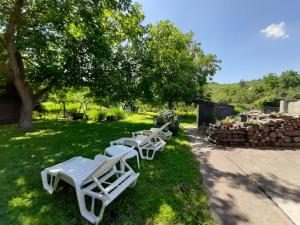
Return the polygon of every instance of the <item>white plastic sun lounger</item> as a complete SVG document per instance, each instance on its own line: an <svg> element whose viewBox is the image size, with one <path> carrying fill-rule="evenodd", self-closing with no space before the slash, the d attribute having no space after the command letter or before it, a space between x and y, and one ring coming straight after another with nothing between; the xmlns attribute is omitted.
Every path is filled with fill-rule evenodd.
<svg viewBox="0 0 300 225"><path fill-rule="evenodd" d="M126 137L118 139L119 140L111 141L110 144L111 146L116 145L123 145L137 148L142 159L151 160L154 158L156 152L158 151L162 151L166 144L166 142L161 139L158 135L158 131L154 131L156 132L153 132L149 135L139 135L132 137Z"/></svg>
<svg viewBox="0 0 300 225"><path fill-rule="evenodd" d="M94 160L81 157L76 157L57 165L47 168L41 172L43 186L45 190L52 194L56 189L60 179L75 187L77 197L81 215L93 224L98 224L102 219L105 208L129 186L134 186L138 178L139 174L134 172L127 163L122 160L122 157L128 153L124 151L124 154L117 155L113 157L109 157L101 155L97 155ZM122 168L121 170L116 168Z"/></svg>
<svg viewBox="0 0 300 225"><path fill-rule="evenodd" d="M157 131L157 135L163 140L169 140L172 136L173 133L170 131L169 131L167 127L172 123L168 122L166 123L159 128L151 128L150 130L146 130L138 131L133 133L133 136L142 135L151 135L152 133Z"/></svg>

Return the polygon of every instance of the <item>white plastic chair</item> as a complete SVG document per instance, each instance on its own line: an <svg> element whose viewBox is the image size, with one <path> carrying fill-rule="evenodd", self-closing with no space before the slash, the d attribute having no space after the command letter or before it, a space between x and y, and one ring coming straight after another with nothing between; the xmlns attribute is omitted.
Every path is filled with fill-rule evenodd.
<svg viewBox="0 0 300 225"><path fill-rule="evenodd" d="M76 193L81 215L93 224L98 224L102 219L105 208L128 187L135 185L139 175L139 173L135 173L127 163L121 159L128 153L124 151L124 153L113 157L109 157L101 155L97 155L94 160L81 157L76 157L57 165L47 168L41 172L43 186L45 190L52 194L56 190L59 180L63 180L71 185L75 187ZM122 163L122 170L116 168Z"/></svg>
<svg viewBox="0 0 300 225"><path fill-rule="evenodd" d="M148 135L148 136L155 132L157 132L157 135L163 140L169 140L172 136L173 133L170 131L169 131L167 127L171 124L171 122L167 122L159 128L151 128L150 130L146 130L138 131L133 133L133 136L142 135Z"/></svg>
<svg viewBox="0 0 300 225"><path fill-rule="evenodd" d="M154 131L156 132L153 132L149 135L137 135L133 137L126 137L118 139L119 140L111 141L110 144L111 146L116 145L123 145L137 148L142 159L151 160L154 158L156 152L158 151L162 151L166 144L166 142L161 139L158 135L158 131Z"/></svg>

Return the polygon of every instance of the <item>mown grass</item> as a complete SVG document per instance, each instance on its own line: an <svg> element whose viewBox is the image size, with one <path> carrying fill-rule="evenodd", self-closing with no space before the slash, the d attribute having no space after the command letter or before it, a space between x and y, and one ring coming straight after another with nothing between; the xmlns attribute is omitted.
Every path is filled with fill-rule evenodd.
<svg viewBox="0 0 300 225"><path fill-rule="evenodd" d="M180 125L183 127L196 126L197 124L196 117L192 118L190 118L180 119Z"/></svg>
<svg viewBox="0 0 300 225"><path fill-rule="evenodd" d="M13 224L38 225L42 224L69 225L89 224L80 214L74 189L66 184L61 184L59 190L52 195L43 190L40 175L42 169L76 156L81 156L92 158L97 154L103 153L104 148L108 146L110 141L123 136L130 136L133 131L150 128L152 123L152 114L131 114L124 120L116 122L87 123L83 122L35 122L35 130L29 131L18 130L15 126L0 126L0 225ZM214 224L207 206L207 197L201 183L201 178L199 173L198 164L189 150L189 145L184 131L180 131L179 135L168 142L167 147L164 152L158 153L153 161L146 161L142 160L139 180L135 188L126 190L111 204L107 207L101 224L149 224L158 224L162 225L173 224ZM128 162L134 165L135 160Z"/></svg>

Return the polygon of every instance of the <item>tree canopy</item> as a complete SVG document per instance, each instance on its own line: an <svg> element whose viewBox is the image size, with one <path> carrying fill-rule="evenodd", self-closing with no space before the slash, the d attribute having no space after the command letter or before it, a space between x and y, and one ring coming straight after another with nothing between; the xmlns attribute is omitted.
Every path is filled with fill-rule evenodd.
<svg viewBox="0 0 300 225"><path fill-rule="evenodd" d="M111 0L77 1L73 0L67 1L48 1L42 0L38 1L28 0L4 0L0 6L0 25L1 45L0 63L1 77L6 76L14 83L22 100L21 120L25 123L20 126L31 127L31 115L33 106L39 101L42 96L52 88L62 89L67 87L86 86L93 84L101 84L107 92L109 85L118 81L121 69L117 61L122 55L122 47L143 33L143 28L140 24L143 19L143 15L138 4L132 4L130 0Z"/></svg>
<svg viewBox="0 0 300 225"><path fill-rule="evenodd" d="M184 34L172 23L168 21L162 21L155 25L148 25L147 30L148 31L144 41L144 48L146 49L141 69L142 76L140 81L142 97L149 101L164 103L168 104L169 108L172 108L176 102L192 103L198 98L203 97L203 86L215 73L219 68L219 61L215 55L205 55L199 44L193 40L193 33L191 32Z"/></svg>
<svg viewBox="0 0 300 225"><path fill-rule="evenodd" d="M190 103L203 95L203 86L214 74L219 68L219 61L215 55L204 54L199 43L194 41L192 32L184 34L172 23L168 21L162 21L155 25L142 26L144 16L140 5L129 0L74 0L64 1L50 0L2 0L0 7L0 84L9 81L14 83L22 101L22 106L20 122L20 127L31 127L32 110L45 94L54 89L59 90L70 87L74 88L88 87L94 97L104 102L132 102L137 99L141 99L146 102L166 104L171 108L178 102Z"/></svg>

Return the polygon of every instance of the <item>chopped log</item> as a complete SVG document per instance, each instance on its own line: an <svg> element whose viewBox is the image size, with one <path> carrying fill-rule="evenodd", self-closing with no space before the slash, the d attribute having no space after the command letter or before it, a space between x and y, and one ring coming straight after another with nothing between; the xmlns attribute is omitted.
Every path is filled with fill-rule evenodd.
<svg viewBox="0 0 300 225"><path fill-rule="evenodd" d="M288 136L285 136L284 139L285 144L286 143L290 143L292 140L292 138Z"/></svg>
<svg viewBox="0 0 300 225"><path fill-rule="evenodd" d="M300 137L295 137L293 138L294 142L299 143L300 143Z"/></svg>
<svg viewBox="0 0 300 225"><path fill-rule="evenodd" d="M243 139L237 139L229 138L231 139L228 138L226 139L222 139L222 141L231 142L244 142L247 140Z"/></svg>
<svg viewBox="0 0 300 225"><path fill-rule="evenodd" d="M300 147L300 143L282 143L282 146L287 147Z"/></svg>
<svg viewBox="0 0 300 225"><path fill-rule="evenodd" d="M300 143L300 117L285 117L280 118L266 119L263 120L257 124L245 123L243 125L239 124L232 124L229 126L228 124L216 125L209 125L209 140L214 143L222 145L239 146L266 146L270 145L277 146L298 146L293 144Z"/></svg>
<svg viewBox="0 0 300 225"><path fill-rule="evenodd" d="M284 137L284 133L282 132L277 132L277 136L280 137Z"/></svg>
<svg viewBox="0 0 300 225"><path fill-rule="evenodd" d="M295 130L293 131L286 131L283 133L287 136L290 136L295 137L296 136L300 136L300 130Z"/></svg>
<svg viewBox="0 0 300 225"><path fill-rule="evenodd" d="M272 132L269 134L270 138L276 138L277 137L277 133L276 132Z"/></svg>

